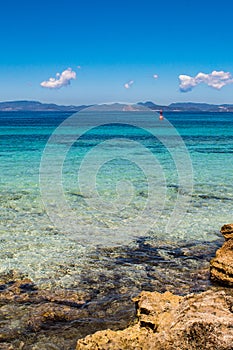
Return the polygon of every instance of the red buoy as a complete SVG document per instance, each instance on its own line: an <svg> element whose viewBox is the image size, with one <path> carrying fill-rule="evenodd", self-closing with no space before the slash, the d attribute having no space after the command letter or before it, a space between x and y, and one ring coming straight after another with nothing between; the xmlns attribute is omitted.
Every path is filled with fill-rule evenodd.
<svg viewBox="0 0 233 350"><path fill-rule="evenodd" d="M164 119L163 115L163 111L161 109L160 112L159 120L163 120Z"/></svg>

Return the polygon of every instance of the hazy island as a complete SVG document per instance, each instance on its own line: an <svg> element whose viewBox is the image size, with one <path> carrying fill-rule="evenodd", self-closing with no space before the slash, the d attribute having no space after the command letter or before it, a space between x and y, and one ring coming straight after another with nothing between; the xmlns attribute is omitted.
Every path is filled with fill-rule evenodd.
<svg viewBox="0 0 233 350"><path fill-rule="evenodd" d="M93 105L77 105L79 106L71 105L59 105L52 103L42 103L38 101L31 101L24 100L20 101L12 101L0 102L0 111L7 112L17 111L21 111L58 112L76 112ZM233 112L233 104L223 104L219 105L203 103L185 102L180 102L172 103L169 105L160 105L150 101L145 102L138 102L138 105L149 108L152 110L157 111L162 110L166 112Z"/></svg>

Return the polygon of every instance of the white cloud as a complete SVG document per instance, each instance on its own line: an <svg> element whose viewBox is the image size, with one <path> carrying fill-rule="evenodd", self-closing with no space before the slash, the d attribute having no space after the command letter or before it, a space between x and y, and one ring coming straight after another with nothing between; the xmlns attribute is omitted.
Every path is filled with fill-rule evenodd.
<svg viewBox="0 0 233 350"><path fill-rule="evenodd" d="M207 74L200 72L194 77L193 77L186 75L179 75L180 84L179 85L180 91L185 92L191 91L193 88L201 83L205 83L209 86L219 90L224 86L233 83L233 78L229 72L219 71L213 71L212 73L208 74Z"/></svg>
<svg viewBox="0 0 233 350"><path fill-rule="evenodd" d="M190 76L186 75L179 75L180 84L179 87L182 92L184 92L191 91L197 84L196 80Z"/></svg>
<svg viewBox="0 0 233 350"><path fill-rule="evenodd" d="M124 84L124 87L127 89L129 89L134 82L135 81L131 80L130 81Z"/></svg>
<svg viewBox="0 0 233 350"><path fill-rule="evenodd" d="M73 79L76 79L76 72L71 69L72 68L68 68L61 73L56 73L56 78L49 78L49 80L48 81L44 81L39 84L43 87L53 89L58 89L64 86L66 86L70 85L70 81Z"/></svg>
<svg viewBox="0 0 233 350"><path fill-rule="evenodd" d="M157 73L156 75L155 73L153 76L154 79L157 79L158 77Z"/></svg>

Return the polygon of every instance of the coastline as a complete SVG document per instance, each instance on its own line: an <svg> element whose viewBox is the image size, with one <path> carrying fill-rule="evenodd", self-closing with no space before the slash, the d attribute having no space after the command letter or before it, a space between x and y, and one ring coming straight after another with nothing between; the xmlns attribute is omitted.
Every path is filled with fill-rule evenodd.
<svg viewBox="0 0 233 350"><path fill-rule="evenodd" d="M198 349L205 350L227 350L232 349L233 339L233 291L231 287L233 286L233 224L226 224L221 228L221 232L226 240L220 249L218 249L215 256L210 262L210 279L219 285L212 285L208 291L197 294L190 294L183 296L175 295L168 291L164 293L142 291L134 300L136 309L136 322L123 330L113 331L109 329L97 332L82 339L78 340L76 350L132 350L136 349L145 350L151 349L156 350L173 350L177 349L188 350Z"/></svg>
<svg viewBox="0 0 233 350"><path fill-rule="evenodd" d="M124 284L124 281L117 285L117 277L115 273L115 288L112 281L103 280L103 276L97 274L95 281L87 281L92 284L92 288L86 291L82 288L74 290L60 289L43 289L21 274L12 272L6 276L1 276L1 289L0 298L1 311L5 313L4 328L0 332L1 345L3 349L24 350L38 349L43 350L56 349L75 349L77 340L99 331L110 328L112 332L127 329L128 325L136 323L135 312L135 302L140 291L145 289L151 291L145 292L147 296L154 293L161 295L169 293L170 297L174 293L182 299L191 292L200 293L204 291L219 290L219 286L214 288L209 279L209 259L214 256L217 245L214 250L207 246L189 245L185 247L156 247L145 247L148 252L148 260L143 262L148 267L155 264L156 258L156 251L163 255L163 261L157 260L157 276L153 275L151 269L151 285L142 285ZM132 256L132 251L118 252L112 248L108 253L103 251L96 252L96 258L100 255L105 253L107 258L114 254L121 264L127 264ZM174 262L174 253L184 261L180 272L175 272L176 266L172 266L172 259L169 264L169 252ZM200 263L204 256L205 260L197 270L197 265L191 270L193 260L198 259ZM100 288L102 284L102 289L97 292L94 288ZM92 345L86 349L94 349ZM110 346L105 349L112 349ZM10 325L13 321L14 326ZM134 251L134 260L136 255ZM117 260L111 263L115 264Z"/></svg>

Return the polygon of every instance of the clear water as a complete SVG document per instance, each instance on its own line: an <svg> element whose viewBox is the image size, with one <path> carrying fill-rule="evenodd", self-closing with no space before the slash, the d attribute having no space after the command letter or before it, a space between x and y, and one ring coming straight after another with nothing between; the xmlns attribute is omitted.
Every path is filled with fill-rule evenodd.
<svg viewBox="0 0 233 350"><path fill-rule="evenodd" d="M232 222L233 178L233 113L194 113L166 113L166 119L176 128L171 130L151 121L146 113L140 112L140 120L147 128L138 128L133 125L139 114L132 112L128 115L128 126L116 122L122 120L117 113L113 114L113 124L98 126L84 134L82 128L78 131L71 125L66 126L69 147L64 139L59 138L59 131L55 132L58 141L49 139L56 128L71 115L64 113L0 112L0 219L0 274L13 269L23 273L43 287L58 286L68 288L78 286L83 273L110 275L109 266L113 267L103 250L123 246L134 250L138 245L138 240L142 239L153 246L170 244L174 246L185 243L210 244L219 239L219 229L223 224ZM121 267L123 271L133 278L145 280L145 271L138 266L128 264ZM178 210L179 221L175 219L168 225L179 196L182 214ZM180 134L185 146L174 138L174 129ZM160 140L165 136L170 140L169 147L165 147ZM47 145L45 162L41 169L41 160ZM62 165L62 175L57 167L59 161ZM189 174L191 163L193 174ZM188 157L192 160L186 165ZM101 124L100 112L98 124ZM102 253L97 253L98 249L102 249ZM83 166L81 175L78 173Z"/></svg>

